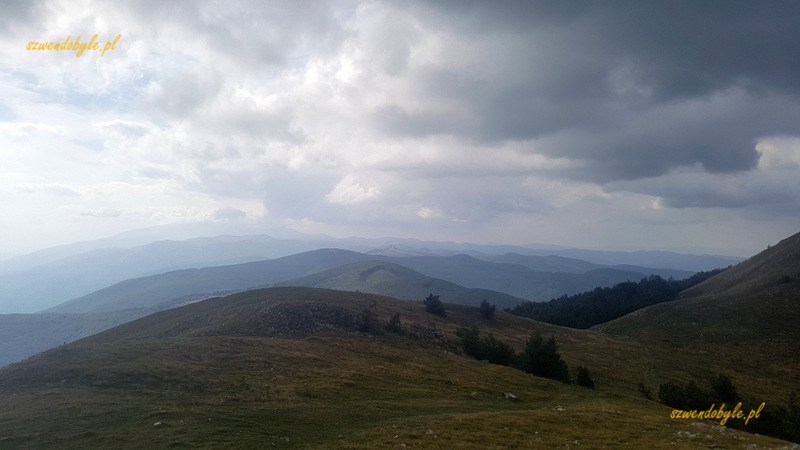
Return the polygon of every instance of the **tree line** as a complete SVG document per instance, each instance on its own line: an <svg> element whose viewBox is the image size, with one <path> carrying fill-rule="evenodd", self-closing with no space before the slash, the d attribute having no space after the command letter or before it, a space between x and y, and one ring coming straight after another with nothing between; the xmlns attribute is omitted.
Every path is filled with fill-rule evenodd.
<svg viewBox="0 0 800 450"><path fill-rule="evenodd" d="M676 299L680 292L705 280L721 272L726 269L716 269L711 271L700 272L683 280L665 279L657 275L651 275L636 282L628 281L604 288L598 287L592 290L570 296L564 295L546 302L525 302L506 311L516 315L561 326L584 329L621 317L629 313L651 305Z"/></svg>

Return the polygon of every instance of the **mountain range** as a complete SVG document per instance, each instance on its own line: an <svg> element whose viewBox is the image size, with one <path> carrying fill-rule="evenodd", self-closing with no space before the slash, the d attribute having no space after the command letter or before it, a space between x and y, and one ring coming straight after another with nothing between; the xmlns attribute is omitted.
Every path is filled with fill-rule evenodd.
<svg viewBox="0 0 800 450"><path fill-rule="evenodd" d="M699 385L722 373L733 379L746 409L765 402L764 427L774 425L792 390L800 384L800 361L797 356L800 289L800 233L683 292L677 300L654 305L585 331L559 327L499 312L492 321L482 318L475 306L447 303L447 318L428 314L420 301L406 301L369 293L301 287L277 287L246 291L163 310L0 369L0 442L9 447L103 447L121 438L131 446L227 447L270 446L317 448L483 446L505 447L612 446L624 441L641 448L747 447L772 448L791 447L791 443L706 422L670 419L671 408L645 398L671 380L695 380ZM331 249L294 255L281 276L305 270L314 271L291 282L350 289L354 285L400 291L420 283L469 296L469 288L450 285L373 255ZM595 390L536 377L508 367L474 361L461 351L459 333L467 326L521 350L532 333L553 337L572 374L579 365L591 371ZM462 254L448 257L465 266L483 267ZM398 330L384 326L393 315L401 318ZM414 256L418 265L431 264L429 257ZM261 273L261 262L251 267L253 276ZM223 275L237 265L217 269ZM201 270L177 271L192 275Z"/></svg>
<svg viewBox="0 0 800 450"><path fill-rule="evenodd" d="M140 244L154 233L126 233L120 237L56 247L0 261L0 313L30 313L45 309L129 279L158 274L173 270L209 267L272 259L322 248L338 248L381 256L449 256L464 254L491 262L513 262L496 259L503 255L518 259L513 263L524 265L535 271L580 273L596 268L607 268L680 277L689 272L726 266L739 261L735 258L712 256L682 255L666 252L604 252L554 248L537 249L524 247L480 245L462 243L421 241L410 239L384 238L380 239L352 238L337 239L322 235L301 235L297 233L284 233L281 238L262 235L202 237L178 241L164 240ZM429 276L442 278L438 274L422 272ZM615 266L620 264L630 264L638 267ZM563 256L564 252L571 254L570 258ZM670 265L661 265L669 259ZM580 255L589 258L581 261Z"/></svg>

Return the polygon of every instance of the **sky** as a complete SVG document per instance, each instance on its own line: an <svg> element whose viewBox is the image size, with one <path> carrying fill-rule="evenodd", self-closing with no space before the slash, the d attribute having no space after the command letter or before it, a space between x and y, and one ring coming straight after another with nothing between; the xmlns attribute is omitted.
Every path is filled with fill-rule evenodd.
<svg viewBox="0 0 800 450"><path fill-rule="evenodd" d="M3 1L0 31L0 257L159 225L209 223L231 231L279 228L337 236L396 237L521 245L539 243L601 249L655 249L748 256L800 230L800 2L792 1L331 1L69 1ZM28 50L31 42L89 41L95 33L101 49L117 36L121 37L109 51Z"/></svg>

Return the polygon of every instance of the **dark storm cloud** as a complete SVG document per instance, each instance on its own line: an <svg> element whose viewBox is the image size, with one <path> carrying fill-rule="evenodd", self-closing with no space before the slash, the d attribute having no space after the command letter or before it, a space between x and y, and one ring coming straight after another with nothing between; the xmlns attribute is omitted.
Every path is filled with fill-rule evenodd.
<svg viewBox="0 0 800 450"><path fill-rule="evenodd" d="M566 157L587 162L585 169L565 174L577 178L599 182L657 176L677 167L699 164L710 172L733 172L755 168L758 158L754 143L761 137L800 134L800 28L800 2L680 1L639 2L460 2L424 3L410 7L429 29L444 30L470 43L473 70L421 67L407 74L418 98L451 106L447 109L413 109L394 103L375 109L373 119L383 130L394 135L419 137L446 134L490 146L507 140L532 140L536 151L554 157Z"/></svg>

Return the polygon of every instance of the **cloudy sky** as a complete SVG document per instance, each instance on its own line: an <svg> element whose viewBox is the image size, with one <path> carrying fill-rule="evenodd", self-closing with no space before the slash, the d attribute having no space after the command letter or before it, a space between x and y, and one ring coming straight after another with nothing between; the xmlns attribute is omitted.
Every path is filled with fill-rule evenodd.
<svg viewBox="0 0 800 450"><path fill-rule="evenodd" d="M278 228L340 236L388 236L513 244L548 243L588 248L665 249L747 256L800 229L800 1L717 1L509 2L322 1L97 1L3 2L0 29L0 256L157 225L202 222L217 223L231 231ZM96 33L101 45L120 34L116 49L106 52L26 51L29 41L89 40Z"/></svg>

